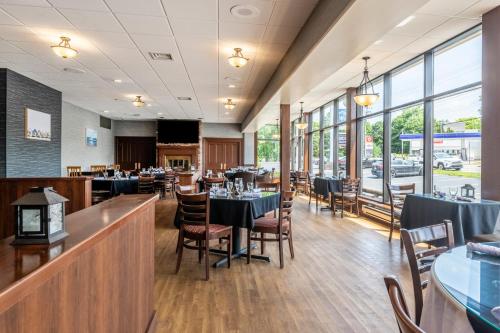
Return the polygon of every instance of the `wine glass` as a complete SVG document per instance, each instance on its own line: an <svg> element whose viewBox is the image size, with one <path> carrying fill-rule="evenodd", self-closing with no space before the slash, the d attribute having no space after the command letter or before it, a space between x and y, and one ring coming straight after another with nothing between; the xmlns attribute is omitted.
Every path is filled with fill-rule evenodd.
<svg viewBox="0 0 500 333"><path fill-rule="evenodd" d="M253 182L248 182L247 185L247 189L249 192L253 192L254 185Z"/></svg>
<svg viewBox="0 0 500 333"><path fill-rule="evenodd" d="M227 189L229 193L232 193L233 189L233 184L234 186L233 182L229 181L227 183Z"/></svg>
<svg viewBox="0 0 500 333"><path fill-rule="evenodd" d="M235 183L235 187L239 198L241 196L242 188L242 184L240 182L236 182L238 183Z"/></svg>
<svg viewBox="0 0 500 333"><path fill-rule="evenodd" d="M453 186L449 188L449 192L451 196L452 201L453 200L456 200L458 192L458 187L453 187Z"/></svg>

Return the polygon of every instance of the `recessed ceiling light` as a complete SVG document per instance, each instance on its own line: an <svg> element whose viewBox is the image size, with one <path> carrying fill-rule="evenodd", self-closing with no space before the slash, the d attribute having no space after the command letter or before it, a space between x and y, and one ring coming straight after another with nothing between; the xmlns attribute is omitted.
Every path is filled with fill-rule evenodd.
<svg viewBox="0 0 500 333"><path fill-rule="evenodd" d="M109 111L107 110L102 111L105 113L109 113Z"/></svg>
<svg viewBox="0 0 500 333"><path fill-rule="evenodd" d="M231 6L230 13L237 18L241 18L245 19L258 17L260 15L260 11L257 7L250 5L236 5L232 7Z"/></svg>
<svg viewBox="0 0 500 333"><path fill-rule="evenodd" d="M153 105L149 103L149 104L146 105L149 107L151 107Z"/></svg>
<svg viewBox="0 0 500 333"><path fill-rule="evenodd" d="M232 84L229 84L228 87L231 88L236 88L236 85Z"/></svg>
<svg viewBox="0 0 500 333"><path fill-rule="evenodd" d="M177 97L178 100L187 101L192 100L192 98L190 97L184 97L180 96L182 97Z"/></svg>
<svg viewBox="0 0 500 333"><path fill-rule="evenodd" d="M140 117L140 114L133 114L132 116L136 117Z"/></svg>
<svg viewBox="0 0 500 333"><path fill-rule="evenodd" d="M374 42L375 45L379 45L379 44L383 43L383 40L378 40Z"/></svg>
<svg viewBox="0 0 500 333"><path fill-rule="evenodd" d="M160 115L164 114L161 112L156 113L159 115Z"/></svg>
<svg viewBox="0 0 500 333"><path fill-rule="evenodd" d="M397 23L396 27L402 27L406 25L416 17L412 15L408 17L402 21L398 24Z"/></svg>
<svg viewBox="0 0 500 333"><path fill-rule="evenodd" d="M113 82L118 83L122 83L122 80L120 79L114 79Z"/></svg>

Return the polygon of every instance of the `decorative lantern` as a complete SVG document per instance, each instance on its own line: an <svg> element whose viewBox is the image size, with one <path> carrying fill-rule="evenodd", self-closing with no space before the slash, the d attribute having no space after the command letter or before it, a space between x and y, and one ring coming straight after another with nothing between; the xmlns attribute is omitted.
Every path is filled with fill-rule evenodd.
<svg viewBox="0 0 500 333"><path fill-rule="evenodd" d="M461 196L464 197L471 198L475 198L475 188L470 184L465 184L465 185L461 187Z"/></svg>
<svg viewBox="0 0 500 333"><path fill-rule="evenodd" d="M52 187L35 187L30 189L29 193L12 203L16 210L15 216L16 220L15 231L15 239L11 245L36 244L49 244L54 243L64 238L68 235L65 230L64 217L65 213L64 202L70 201L55 192Z"/></svg>

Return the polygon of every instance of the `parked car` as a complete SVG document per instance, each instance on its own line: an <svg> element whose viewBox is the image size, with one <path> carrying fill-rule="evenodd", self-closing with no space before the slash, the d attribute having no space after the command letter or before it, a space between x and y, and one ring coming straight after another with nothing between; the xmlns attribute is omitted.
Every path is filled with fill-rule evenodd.
<svg viewBox="0 0 500 333"><path fill-rule="evenodd" d="M406 176L417 176L423 174L423 165L415 161L406 160L398 159L394 159L391 163L391 177ZM372 175L374 175L378 178L381 178L383 175L383 165L382 161L374 163L371 170Z"/></svg>
<svg viewBox="0 0 500 333"><path fill-rule="evenodd" d="M382 162L382 158L378 158L372 157L370 158L365 158L362 162L362 168L370 168L372 167L374 163L378 162Z"/></svg>
<svg viewBox="0 0 500 333"><path fill-rule="evenodd" d="M343 156L338 159L338 169L341 170L346 170L346 156Z"/></svg>
<svg viewBox="0 0 500 333"><path fill-rule="evenodd" d="M436 168L443 170L446 169L460 170L463 168L463 164L462 160L458 157L447 154L448 153L438 152L440 153L435 153L433 156L433 167Z"/></svg>

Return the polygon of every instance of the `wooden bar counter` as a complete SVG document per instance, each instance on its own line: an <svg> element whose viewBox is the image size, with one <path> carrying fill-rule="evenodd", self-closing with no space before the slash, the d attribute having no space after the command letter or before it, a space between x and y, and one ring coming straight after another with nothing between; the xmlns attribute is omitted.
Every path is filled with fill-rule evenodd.
<svg viewBox="0 0 500 333"><path fill-rule="evenodd" d="M13 236L0 241L0 332L149 332L154 330L154 231L156 194L120 196L66 216L66 231L70 234L67 238L49 248L32 246L16 247L10 246Z"/></svg>

